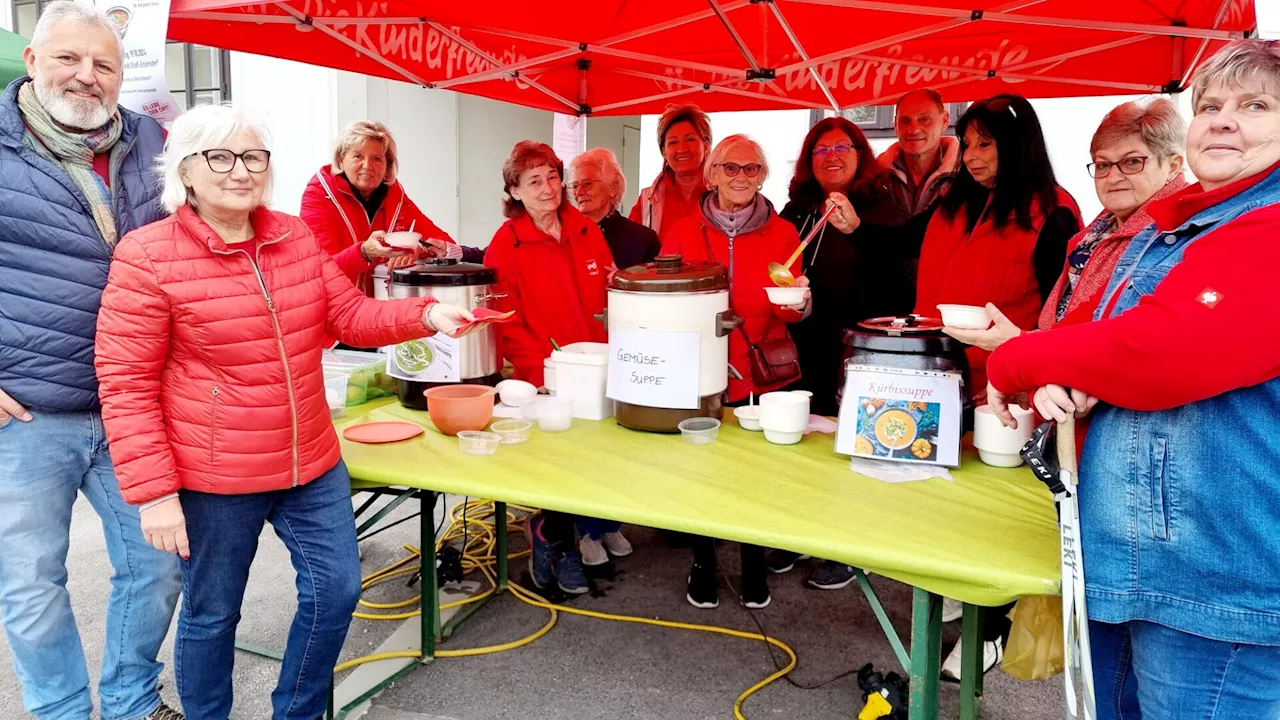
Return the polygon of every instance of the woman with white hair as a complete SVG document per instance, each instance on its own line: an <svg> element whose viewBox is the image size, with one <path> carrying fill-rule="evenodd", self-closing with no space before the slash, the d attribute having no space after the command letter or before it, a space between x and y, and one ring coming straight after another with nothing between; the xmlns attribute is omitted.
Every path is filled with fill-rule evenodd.
<svg viewBox="0 0 1280 720"><path fill-rule="evenodd" d="M993 409L1012 425L1006 406L1011 396L1032 391L1038 411L1058 421L1093 411L1080 462L1080 523L1099 718L1207 718L1237 720L1280 717L1280 488L1275 477L1280 451L1280 339L1257 324L1280 313L1280 241L1280 45L1242 39L1226 45L1197 69L1192 82L1193 117L1187 133L1187 163L1199 182L1145 208L1154 222L1132 239L1118 263L1091 322L1020 336L1000 346L990 358L988 395Z"/></svg>
<svg viewBox="0 0 1280 720"><path fill-rule="evenodd" d="M571 182L566 186L580 211L599 226L611 250L616 266L622 269L651 262L662 249L656 232L639 223L625 217L619 212L626 189L626 181L615 155L608 148L594 148L576 156L570 163Z"/></svg>
<svg viewBox="0 0 1280 720"><path fill-rule="evenodd" d="M247 579L264 521L272 524L290 552L297 575L299 604L287 641L280 680L272 697L275 719L315 720L325 712L329 680L361 588L349 482L325 399L320 356L331 335L356 346L381 346L457 329L470 313L423 298L378 302L359 293L301 220L266 208L273 180L267 129L244 111L227 106L198 106L174 121L164 149L162 201L172 216L126 235L115 249L98 321L95 351L104 424L123 497L140 508L142 533L154 547L182 557L183 599L174 649L178 690L187 719L226 720L231 710L235 632Z"/></svg>
<svg viewBox="0 0 1280 720"><path fill-rule="evenodd" d="M436 253L425 247L415 251L392 248L383 239L387 233L412 229L422 235L424 241L453 245L453 240L424 214L409 198L397 177L399 166L396 142L385 124L369 121L355 121L346 126L335 143L332 164L323 166L313 177L303 193L300 216L315 235L322 248L332 255L346 275L367 294L372 295L375 268L380 265L402 266L421 256Z"/></svg>
<svg viewBox="0 0 1280 720"><path fill-rule="evenodd" d="M744 135L731 135L720 142L710 154L704 180L711 189L700 198L700 212L677 223L663 242L663 254L680 254L688 262L716 262L728 267L731 308L745 323L730 335L729 364L738 371L729 383L727 398L729 405L744 403L750 394L778 390L798 380L800 373L795 345L786 326L808 315L810 298L794 306L771 305L764 288L773 284L768 275L768 264L786 259L800 244L795 226L780 218L769 201L759 192L769 173L766 156L759 144ZM712 608L718 605L715 541L700 537L694 541L694 564L689 577L687 600L697 608ZM743 544L740 601L749 608L764 608L770 602L763 548ZM801 287L809 286L798 261L791 268Z"/></svg>

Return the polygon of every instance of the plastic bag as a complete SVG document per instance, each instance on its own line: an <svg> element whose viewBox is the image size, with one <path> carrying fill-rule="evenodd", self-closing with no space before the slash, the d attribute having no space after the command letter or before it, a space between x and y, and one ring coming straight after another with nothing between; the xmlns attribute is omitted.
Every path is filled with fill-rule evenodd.
<svg viewBox="0 0 1280 720"><path fill-rule="evenodd" d="M1063 609L1062 598L1054 596L1027 596L1018 600L1011 614L1012 625L1002 665L1004 672L1019 680L1044 680L1061 673L1064 667Z"/></svg>

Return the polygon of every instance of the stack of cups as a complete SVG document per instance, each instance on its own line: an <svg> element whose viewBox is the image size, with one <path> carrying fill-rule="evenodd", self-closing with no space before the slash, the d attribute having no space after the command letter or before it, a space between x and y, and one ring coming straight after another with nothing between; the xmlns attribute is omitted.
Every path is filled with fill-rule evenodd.
<svg viewBox="0 0 1280 720"><path fill-rule="evenodd" d="M760 396L759 407L759 423L768 441L775 444L790 445L799 443L809 423L810 405L810 394L806 392L771 392Z"/></svg>
<svg viewBox="0 0 1280 720"><path fill-rule="evenodd" d="M1012 468L1022 465L1023 461L1020 455L1020 450L1030 438L1034 428L1034 412L1017 406L1010 406L1010 410L1017 422L1017 429L1005 427L989 406L983 405L975 409L973 441L982 461L990 466Z"/></svg>

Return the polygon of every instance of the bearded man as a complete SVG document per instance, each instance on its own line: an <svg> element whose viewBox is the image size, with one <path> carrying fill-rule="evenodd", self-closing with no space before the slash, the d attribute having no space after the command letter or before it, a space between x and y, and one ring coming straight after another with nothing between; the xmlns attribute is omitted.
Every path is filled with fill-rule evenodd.
<svg viewBox="0 0 1280 720"><path fill-rule="evenodd" d="M132 230L163 217L153 164L163 148L164 134L157 122L118 107L123 65L121 41L112 22L92 8L62 0L47 5L24 54L28 76L11 83L0 100L0 615L27 711L41 720L88 720L93 710L84 653L66 587L72 506L81 492L101 518L113 571L111 596L106 604L105 644L99 689L100 715L104 720L178 720L183 717L160 700L157 655L168 631L181 585L177 556L155 550L141 535L138 510L123 501L107 449L101 418L93 352L97 314L116 240Z"/></svg>

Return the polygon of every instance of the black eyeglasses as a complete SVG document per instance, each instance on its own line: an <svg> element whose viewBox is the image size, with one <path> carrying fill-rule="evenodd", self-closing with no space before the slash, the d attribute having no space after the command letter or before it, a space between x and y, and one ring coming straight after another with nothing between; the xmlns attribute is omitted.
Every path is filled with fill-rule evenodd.
<svg viewBox="0 0 1280 720"><path fill-rule="evenodd" d="M850 145L841 143L831 147L815 147L811 153L813 157L821 159L829 155L833 155L840 157L848 154L854 147Z"/></svg>
<svg viewBox="0 0 1280 720"><path fill-rule="evenodd" d="M271 154L269 150L261 149L248 150L242 153L235 153L226 149L209 149L187 156L192 157L199 155L204 157L211 171L222 174L229 173L233 170L237 159L241 161L247 171L255 174L265 172L268 168Z"/></svg>
<svg viewBox="0 0 1280 720"><path fill-rule="evenodd" d="M728 177L736 177L741 172L748 178L753 178L759 175L763 166L757 163L741 164L728 162L717 164Z"/></svg>
<svg viewBox="0 0 1280 720"><path fill-rule="evenodd" d="M1126 175L1138 174L1144 170L1148 156L1125 157L1117 162L1101 162L1089 163L1086 167L1093 178L1102 179L1109 175L1113 167L1118 168L1121 174Z"/></svg>

